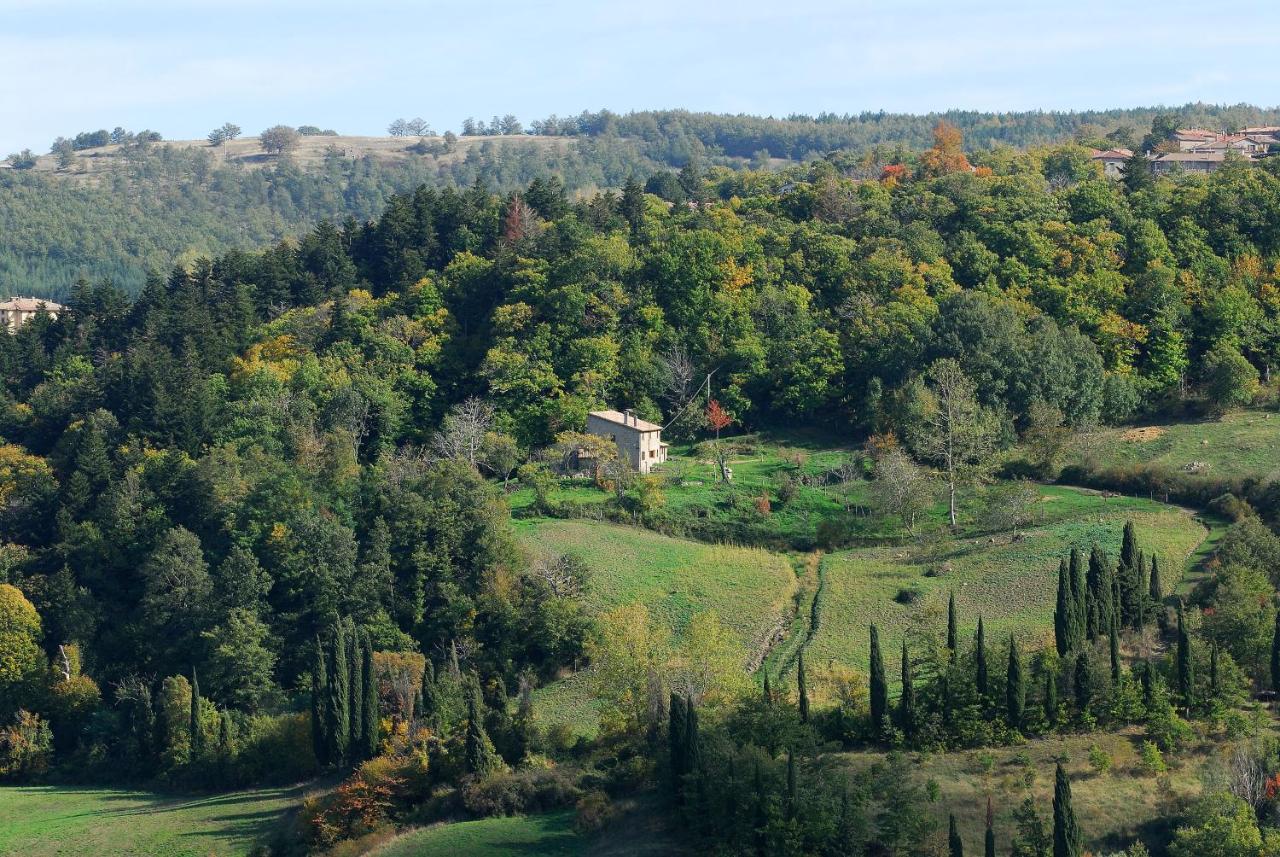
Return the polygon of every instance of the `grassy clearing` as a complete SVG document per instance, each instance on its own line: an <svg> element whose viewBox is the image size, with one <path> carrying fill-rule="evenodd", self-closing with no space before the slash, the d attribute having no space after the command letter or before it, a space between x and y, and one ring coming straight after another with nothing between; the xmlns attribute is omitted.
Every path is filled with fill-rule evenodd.
<svg viewBox="0 0 1280 857"><path fill-rule="evenodd" d="M573 830L573 812L561 812L547 815L502 817L444 824L412 831L401 835L373 852L376 857L456 857L461 854L476 857L515 857L532 854L545 855L549 857L575 857L587 854L587 842Z"/></svg>
<svg viewBox="0 0 1280 857"><path fill-rule="evenodd" d="M298 804L304 791L300 788L247 791L200 798L174 797L124 790L56 787L15 787L0 789L0 854L33 857L87 854L109 857L132 855L164 855L168 857L206 857L210 855L244 855L272 833L284 813Z"/></svg>
<svg viewBox="0 0 1280 857"><path fill-rule="evenodd" d="M1140 498L1110 497L1077 489L1044 486L1039 504L1040 522L1015 542L1007 532L985 537L945 540L913 546L857 549L830 554L825 559L826 586L823 597L820 628L806 656L813 665L832 659L865 669L869 658L867 627L874 622L881 629L881 639L891 664L902 636L919 623L940 633L944 628L948 593L955 591L962 636L971 636L979 614L984 616L988 641L998 642L1012 632L1032 644L1051 638L1058 561L1074 545L1087 550L1095 541L1117 557L1124 521L1134 520L1142 547L1159 555L1167 587L1171 584L1208 533L1206 526L1185 510ZM918 593L912 604L896 603L895 596L910 588Z"/></svg>
<svg viewBox="0 0 1280 857"><path fill-rule="evenodd" d="M1067 461L1094 469L1140 464L1158 464L1180 472L1199 462L1208 467L1197 470L1207 478L1228 478L1256 476L1264 480L1280 479L1280 414L1251 410L1230 413L1220 419L1191 422L1155 424L1141 427L1105 429L1080 436L1072 442Z"/></svg>
<svg viewBox="0 0 1280 857"><path fill-rule="evenodd" d="M945 838L948 811L955 813L967 852L982 852L987 796L992 798L998 854L1008 854L1017 827L1012 815L1027 796L1034 797L1047 826L1052 829L1051 807L1055 758L1067 755L1067 769L1072 781L1073 807L1092 853L1113 853L1140 837L1153 847L1166 838L1165 827L1174 801L1200 794L1202 773L1220 751L1220 745L1209 744L1195 752L1170 759L1169 793L1158 788L1155 778L1139 770L1138 762L1143 733L1135 729L1113 734L1067 735L1029 741L1022 746L913 757L919 777L936 781L941 791L936 807L940 831ZM1112 757L1113 769L1099 776L1088 765L1088 750L1095 743ZM882 759L882 753L849 753L845 757L856 771Z"/></svg>

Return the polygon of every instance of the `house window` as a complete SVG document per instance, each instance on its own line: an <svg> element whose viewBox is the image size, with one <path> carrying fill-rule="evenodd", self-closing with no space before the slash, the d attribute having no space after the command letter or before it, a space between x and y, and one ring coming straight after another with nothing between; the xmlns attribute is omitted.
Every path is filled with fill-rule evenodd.
<svg viewBox="0 0 1280 857"><path fill-rule="evenodd" d="M649 456L652 460L652 458L656 458L656 450L650 450L649 452Z"/></svg>

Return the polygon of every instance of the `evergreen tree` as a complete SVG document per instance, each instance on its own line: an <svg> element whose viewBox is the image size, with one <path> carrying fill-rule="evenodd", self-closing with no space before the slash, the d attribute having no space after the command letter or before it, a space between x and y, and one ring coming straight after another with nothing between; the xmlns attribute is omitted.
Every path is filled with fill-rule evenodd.
<svg viewBox="0 0 1280 857"><path fill-rule="evenodd" d="M1082 837L1073 810L1070 783L1061 762L1057 763L1055 774L1055 786L1053 802L1054 829L1053 836L1053 857L1082 857Z"/></svg>
<svg viewBox="0 0 1280 857"><path fill-rule="evenodd" d="M994 812L991 798L989 795L987 799L984 850L984 857L996 857L996 847L994 829Z"/></svg>
<svg viewBox="0 0 1280 857"><path fill-rule="evenodd" d="M785 816L788 821L794 821L798 811L798 794L796 768L794 753L788 749L787 758L787 782Z"/></svg>
<svg viewBox="0 0 1280 857"><path fill-rule="evenodd" d="M1126 521L1123 529L1121 550L1116 575L1120 591L1120 598L1117 611L1119 615L1119 625L1134 625L1137 613L1137 606L1143 593L1138 588L1136 580L1137 576L1139 551L1133 521Z"/></svg>
<svg viewBox="0 0 1280 857"><path fill-rule="evenodd" d="M1078 711L1082 714L1088 712L1092 701L1092 679L1088 655L1083 651L1076 657L1074 678L1076 706Z"/></svg>
<svg viewBox="0 0 1280 857"><path fill-rule="evenodd" d="M200 715L201 699L196 670L193 665L191 674L190 715L189 731L191 758L194 761L202 755L204 750L204 738Z"/></svg>
<svg viewBox="0 0 1280 857"><path fill-rule="evenodd" d="M948 843L948 851L949 857L963 857L963 844L958 829L956 818L954 813L949 813L949 820Z"/></svg>
<svg viewBox="0 0 1280 857"><path fill-rule="evenodd" d="M976 668L975 685L979 697L985 702L988 696L989 684L989 676L986 656L984 622L982 616L979 617L975 641L975 664Z"/></svg>
<svg viewBox="0 0 1280 857"><path fill-rule="evenodd" d="M1047 722L1051 728L1056 725L1058 716L1058 688L1056 678L1052 669L1045 669L1044 704L1044 714Z"/></svg>
<svg viewBox="0 0 1280 857"><path fill-rule="evenodd" d="M1107 631L1111 619L1113 588L1109 563L1101 549L1095 544L1089 557L1087 584L1088 589L1086 634L1089 641L1094 641Z"/></svg>
<svg viewBox="0 0 1280 857"><path fill-rule="evenodd" d="M1184 608L1180 601L1177 610L1177 674L1178 690L1185 708L1190 709L1193 704L1193 684L1194 678L1192 660L1191 642L1185 625Z"/></svg>
<svg viewBox="0 0 1280 857"><path fill-rule="evenodd" d="M687 744L685 738L688 722L687 706L684 697L672 691L670 696L668 737L669 745L669 763L672 780L672 794L678 797L683 792L684 776L686 772Z"/></svg>
<svg viewBox="0 0 1280 857"><path fill-rule="evenodd" d="M1009 726L1013 729L1019 729L1023 721L1026 693L1025 678L1021 659L1016 640L1011 632L1009 643L1009 652L1006 687L1006 713Z"/></svg>
<svg viewBox="0 0 1280 857"><path fill-rule="evenodd" d="M873 623L870 627L870 709L873 732L880 735L886 723L888 715L888 691L882 655L876 626Z"/></svg>
<svg viewBox="0 0 1280 857"><path fill-rule="evenodd" d="M1070 571L1065 556L1060 562L1058 573L1058 583L1054 617L1055 646L1060 657L1065 657L1075 646L1073 635L1074 628L1073 613L1074 608L1071 590Z"/></svg>
<svg viewBox="0 0 1280 857"><path fill-rule="evenodd" d="M328 764L328 739L326 729L325 707L327 696L327 676L324 649L318 633L314 641L314 654L311 681L311 719L313 750L317 760L322 765Z"/></svg>
<svg viewBox="0 0 1280 857"><path fill-rule="evenodd" d="M1137 567L1134 579L1135 601L1133 625L1134 630L1140 634L1144 632L1151 613L1151 606L1149 602L1149 584L1146 554L1140 551L1138 554Z"/></svg>
<svg viewBox="0 0 1280 857"><path fill-rule="evenodd" d="M917 720L916 703L913 685L912 667L906 641L902 643L900 717L901 727L905 736L909 739L914 737Z"/></svg>
<svg viewBox="0 0 1280 857"><path fill-rule="evenodd" d="M695 703L691 701L686 704L686 726L684 736L685 747L684 758L684 770L690 774L697 774L701 767L701 746L698 717Z"/></svg>
<svg viewBox="0 0 1280 857"><path fill-rule="evenodd" d="M497 769L500 763L498 756L485 729L483 721L483 703L481 699L478 680L472 679L467 704L467 719L464 748L466 771L477 776L484 777Z"/></svg>
<svg viewBox="0 0 1280 857"><path fill-rule="evenodd" d="M349 703L350 696L346 638L343 622L334 622L330 638L328 689L326 701L326 733L328 740L327 760L332 764L344 764L348 757L348 746L350 734Z"/></svg>
<svg viewBox="0 0 1280 857"><path fill-rule="evenodd" d="M378 754L380 735L380 718L377 673L375 673L372 640L366 634L362 639L361 653L362 657L363 700L361 748L365 758L373 758Z"/></svg>
<svg viewBox="0 0 1280 857"><path fill-rule="evenodd" d="M440 699L435 670L433 662L428 658L425 665L422 681L421 692L422 701L421 708L421 716L425 723L435 732L439 732L441 728L440 721Z"/></svg>
<svg viewBox="0 0 1280 857"><path fill-rule="evenodd" d="M798 656L797 665L797 680L799 713L801 722L807 724L809 721L809 700L807 691L803 649Z"/></svg>
<svg viewBox="0 0 1280 857"><path fill-rule="evenodd" d="M349 666L348 697L349 727L349 745L353 758L358 760L363 758L364 742L364 729L363 724L364 700L363 657L359 631L355 628L354 623L349 622L347 632L347 661Z"/></svg>
<svg viewBox="0 0 1280 857"><path fill-rule="evenodd" d="M957 617L954 591L949 595L948 611L947 644L951 662L954 663L957 656Z"/></svg>
<svg viewBox="0 0 1280 857"><path fill-rule="evenodd" d="M1152 553L1150 565L1149 590L1150 609L1155 611L1157 618L1162 620L1161 628L1164 627L1162 618L1164 596L1158 559L1156 555Z"/></svg>
<svg viewBox="0 0 1280 857"><path fill-rule="evenodd" d="M1113 617L1109 632L1109 649L1112 683L1119 684L1121 677L1121 666L1117 622Z"/></svg>
<svg viewBox="0 0 1280 857"><path fill-rule="evenodd" d="M1153 711L1155 704L1155 680L1154 669L1150 662L1143 662L1141 675L1142 695L1144 708L1149 712Z"/></svg>
<svg viewBox="0 0 1280 857"><path fill-rule="evenodd" d="M220 781L225 784L229 778L229 770L234 752L231 731L232 727L230 711L221 711L219 719L219 732L217 752L217 758Z"/></svg>
<svg viewBox="0 0 1280 857"><path fill-rule="evenodd" d="M772 705L773 701L773 695L769 676L766 669L763 680L763 700L766 705Z"/></svg>
<svg viewBox="0 0 1280 857"><path fill-rule="evenodd" d="M1218 646L1216 643L1211 646L1210 655L1210 691L1212 699L1218 699L1219 689Z"/></svg>
<svg viewBox="0 0 1280 857"><path fill-rule="evenodd" d="M1273 690L1280 692L1280 610L1277 610L1273 635L1273 639L1271 649L1270 670L1272 687Z"/></svg>
<svg viewBox="0 0 1280 857"><path fill-rule="evenodd" d="M1078 548L1073 547L1070 553L1069 562L1073 603L1073 624L1072 639L1079 647L1087 637L1088 613L1088 590L1087 579L1081 554Z"/></svg>

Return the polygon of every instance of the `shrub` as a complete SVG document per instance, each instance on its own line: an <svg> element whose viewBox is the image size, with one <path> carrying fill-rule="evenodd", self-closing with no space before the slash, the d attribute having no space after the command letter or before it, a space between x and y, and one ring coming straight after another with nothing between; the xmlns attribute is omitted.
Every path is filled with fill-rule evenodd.
<svg viewBox="0 0 1280 857"><path fill-rule="evenodd" d="M1104 775L1111 769L1113 760L1110 754L1103 750L1095 743L1090 746L1088 753L1089 764L1096 774L1100 775Z"/></svg>
<svg viewBox="0 0 1280 857"><path fill-rule="evenodd" d="M579 790L569 775L560 769L523 769L470 780L462 788L462 802L467 811L478 816L511 815L552 810L572 805L580 795Z"/></svg>
<svg viewBox="0 0 1280 857"><path fill-rule="evenodd" d="M1140 768L1148 775L1155 776L1165 773L1167 768L1162 752L1155 742L1147 740L1143 742L1140 758Z"/></svg>
<svg viewBox="0 0 1280 857"><path fill-rule="evenodd" d="M912 605L922 600L923 594L919 587L914 586L900 588L894 597L894 601L903 605Z"/></svg>
<svg viewBox="0 0 1280 857"><path fill-rule="evenodd" d="M20 709L11 725L0 730L0 778L25 781L39 776L47 771L52 752L53 736L48 723L37 715Z"/></svg>
<svg viewBox="0 0 1280 857"><path fill-rule="evenodd" d="M290 783L305 780L315 775L319 767L314 753L309 715L305 714L286 714L282 715L261 715L247 718L242 729L235 778L239 783Z"/></svg>
<svg viewBox="0 0 1280 857"><path fill-rule="evenodd" d="M577 802L576 807L575 829L580 833L592 833L601 829L616 815L616 811L608 796L604 792L596 790L583 795Z"/></svg>

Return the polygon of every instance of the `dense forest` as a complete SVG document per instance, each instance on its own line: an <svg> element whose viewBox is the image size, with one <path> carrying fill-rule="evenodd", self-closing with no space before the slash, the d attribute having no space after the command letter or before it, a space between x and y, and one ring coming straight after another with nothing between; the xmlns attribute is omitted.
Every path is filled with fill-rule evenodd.
<svg viewBox="0 0 1280 857"><path fill-rule="evenodd" d="M664 770L693 833L736 853L853 853L870 837L900 854L922 841L927 788L904 774L898 757L854 788L825 775L813 749L823 742L919 749L984 746L1059 727L1153 722L1165 750L1186 740L1184 717L1221 717L1253 682L1264 686L1272 617L1189 630L1128 531L1122 554L1063 557L1057 647L1024 659L1017 640L940 648L914 673L903 642L900 702L891 713L874 627L870 692L833 711L809 712L802 659L793 707L771 688L743 692L741 670L714 627L701 640L708 676L676 686L645 662L612 655L581 600L581 569L537 567L514 543L502 484L511 476L539 490L593 407L627 407L662 423L682 415L709 373L713 429L808 423L878 445L891 463L898 441L949 479L984 449L1154 412L1211 412L1253 402L1280 353L1280 161L1229 163L1212 176L1111 182L1078 144L966 152L957 130L938 124L926 150L884 164L843 152L780 170L731 169L698 161L632 178L636 160L598 177L623 189L571 198L561 178L522 177L547 165L472 164L468 176L515 189L499 194L472 180L387 195L369 164L333 164L328 180L279 167L228 183L217 169L204 178L230 199L271 198L280 222L383 207L378 219L328 221L270 249L225 252L149 276L135 300L118 282L77 282L61 318L39 317L0 344L0 717L13 722L0 743L1 772L208 786L300 778L327 766L346 769L390 747L326 802L307 807L313 847L358 834L363 811L427 802L434 785L463 783L467 809L482 814L564 803L566 767L507 772L543 745L530 726L530 689L588 661L618 665L615 728L598 748L559 748L596 757L608 787L624 791ZM1254 518L1229 541L1241 573L1222 592L1257 610L1276 539ZM1142 671L1120 671L1117 636L1158 623L1174 645ZM663 516L648 483L610 474L622 504L636 516ZM1079 855L1069 784L1060 781L1053 830ZM190 163L159 152L131 166L142 174L168 164L177 194ZM971 455L931 448L930 425L968 439ZM6 184L36 192L48 179L5 173ZM674 435L706 436L698 421L673 424ZM98 197L66 187L68 207ZM1032 806L1025 837L1045 834Z"/></svg>
<svg viewBox="0 0 1280 857"><path fill-rule="evenodd" d="M527 130L539 138L525 138L515 117L493 120L493 129L467 121L463 129L504 135L457 154L439 138L428 137L405 160L383 161L371 156L349 157L338 147L317 166L305 168L285 157L271 156L264 168L222 162L214 145L207 149L174 148L157 142L155 132L84 132L54 142L52 152L65 152L67 166L54 173L0 168L0 291L62 298L78 278L109 279L133 295L142 287L146 272L239 248L263 246L307 231L322 219L367 221L381 212L391 196L420 186L467 188L477 181L494 192L510 192L540 176L557 175L570 192L620 186L632 175L647 176L660 166L679 168L690 162L739 167L802 161L840 151L873 173L875 165L902 161L929 144L931 129L940 118L961 129L971 150L1094 141L1139 139L1158 114L1178 127L1232 128L1280 122L1280 115L1245 105L1228 107L1194 104L1170 110L1140 109L1059 113L1032 112L997 114L955 111L936 116L872 113L779 119L670 111L646 111L620 115L607 111L533 121ZM85 146L120 141L124 147L109 170L88 180L77 178L76 153Z"/></svg>

